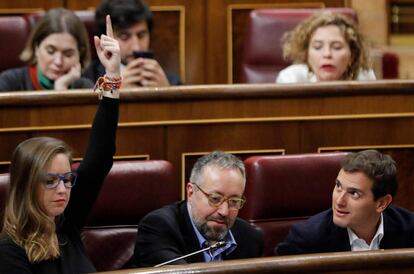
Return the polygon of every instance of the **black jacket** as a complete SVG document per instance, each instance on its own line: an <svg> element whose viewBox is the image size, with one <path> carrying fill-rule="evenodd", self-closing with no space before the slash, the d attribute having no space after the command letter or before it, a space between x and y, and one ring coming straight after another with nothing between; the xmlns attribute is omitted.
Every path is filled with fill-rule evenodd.
<svg viewBox="0 0 414 274"><path fill-rule="evenodd" d="M293 225L286 239L276 247L275 252L278 255L286 255L310 253L319 253L330 252L351 251L347 229L336 226L333 222L333 217L332 208L314 216L305 222ZM406 209L394 206L390 206L383 212L384 230L384 236L380 243L380 249L405 248L414 247L414 214Z"/></svg>
<svg viewBox="0 0 414 274"><path fill-rule="evenodd" d="M151 212L142 219L138 227L138 235L134 253L135 263L139 266L151 266L200 250L200 246L189 216L186 201L181 201ZM227 256L223 256L224 260L261 257L263 252L263 234L258 230L244 220L237 218L231 230L237 244L237 248ZM176 262L174 264L182 264L200 262L204 262L204 258L202 253Z"/></svg>

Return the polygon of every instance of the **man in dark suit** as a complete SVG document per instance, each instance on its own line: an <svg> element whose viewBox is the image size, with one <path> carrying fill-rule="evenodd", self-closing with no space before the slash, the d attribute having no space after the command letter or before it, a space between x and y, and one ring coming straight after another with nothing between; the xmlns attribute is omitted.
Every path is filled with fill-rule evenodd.
<svg viewBox="0 0 414 274"><path fill-rule="evenodd" d="M414 247L414 214L402 208L390 205L397 190L396 164L391 157L374 150L367 150L356 153L351 153L346 156L336 180L332 196L332 208L316 215L303 223L293 225L285 241L279 244L274 252L279 255L289 255L294 254L368 250L396 248Z"/></svg>
<svg viewBox="0 0 414 274"><path fill-rule="evenodd" d="M134 255L135 261L138 266L153 266L208 247L220 241L224 241L225 245L219 248L204 252L175 262L174 264L181 264L199 262L219 261L223 260L260 257L263 251L263 234L245 221L237 217L239 209L243 206L245 199L243 195L245 187L245 171L243 162L233 155L216 151L200 158L195 164L192 170L190 181L186 186L187 200L175 203L154 211L150 213L142 219L139 225Z"/></svg>

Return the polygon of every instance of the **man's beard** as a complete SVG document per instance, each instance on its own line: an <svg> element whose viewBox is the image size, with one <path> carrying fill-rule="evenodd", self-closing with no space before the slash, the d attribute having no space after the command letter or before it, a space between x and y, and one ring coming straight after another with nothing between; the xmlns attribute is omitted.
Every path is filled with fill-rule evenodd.
<svg viewBox="0 0 414 274"><path fill-rule="evenodd" d="M224 218L222 221L226 224L226 228L222 229L210 227L207 224L208 221L213 219L214 218L209 218L203 223L198 222L198 220L195 220L195 224L197 228L199 231L208 242L213 242L222 241L226 236L230 227L231 227L230 221L228 218Z"/></svg>
<svg viewBox="0 0 414 274"><path fill-rule="evenodd" d="M198 226L199 231L208 242L215 242L223 240L227 234L228 231L226 230L222 230L218 231L208 227L207 223L203 223L199 228Z"/></svg>

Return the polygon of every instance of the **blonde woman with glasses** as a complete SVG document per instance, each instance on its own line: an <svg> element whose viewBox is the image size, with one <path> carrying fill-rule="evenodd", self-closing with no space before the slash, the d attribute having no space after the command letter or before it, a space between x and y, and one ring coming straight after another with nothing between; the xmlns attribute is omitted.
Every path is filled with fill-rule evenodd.
<svg viewBox="0 0 414 274"><path fill-rule="evenodd" d="M111 23L108 16L107 21L107 34L100 37L95 37L95 44L99 58L106 68L106 76L99 81L97 86L102 99L97 110L93 123L88 147L84 158L76 172L71 172L71 151L67 144L60 140L48 137L40 137L28 139L17 146L12 157L10 172L10 188L6 205L3 230L0 237L0 273L78 273L95 272L96 270L86 253L80 237L80 233L86 218L98 194L104 179L111 167L113 162L112 158L115 152L115 138L118 119L118 91L120 84L120 62L119 45L113 37Z"/></svg>

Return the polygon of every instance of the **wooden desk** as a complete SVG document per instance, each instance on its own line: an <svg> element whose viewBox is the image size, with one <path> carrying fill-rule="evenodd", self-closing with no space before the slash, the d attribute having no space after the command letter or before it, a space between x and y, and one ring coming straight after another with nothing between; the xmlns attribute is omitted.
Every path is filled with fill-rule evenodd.
<svg viewBox="0 0 414 274"><path fill-rule="evenodd" d="M243 157L254 154L302 153L342 149L351 150L373 147L392 154L399 164L402 181L397 199L401 205L414 210L414 190L410 185L414 176L414 149L414 81L408 80L367 82L335 82L319 84L293 85L224 85L188 86L161 88L147 88L122 92L116 156L120 158L166 159L173 163L175 169L178 199L182 193L184 164L189 163L203 153L218 149L234 152ZM89 91L69 91L65 92L24 92L0 93L0 162L4 169L8 164L13 150L18 143L33 136L48 135L63 139L73 147L75 157L82 157L97 103L96 97Z"/></svg>
<svg viewBox="0 0 414 274"><path fill-rule="evenodd" d="M267 273L335 273L366 273L378 274L401 273L413 273L414 269L414 249L396 249L392 250L357 252L344 252L278 257L272 257L205 263L199 263L187 265L162 267L160 268L147 268L122 270L100 273L145 273L150 274L177 273L175 274L206 273L212 274L219 273L258 273L262 274Z"/></svg>

